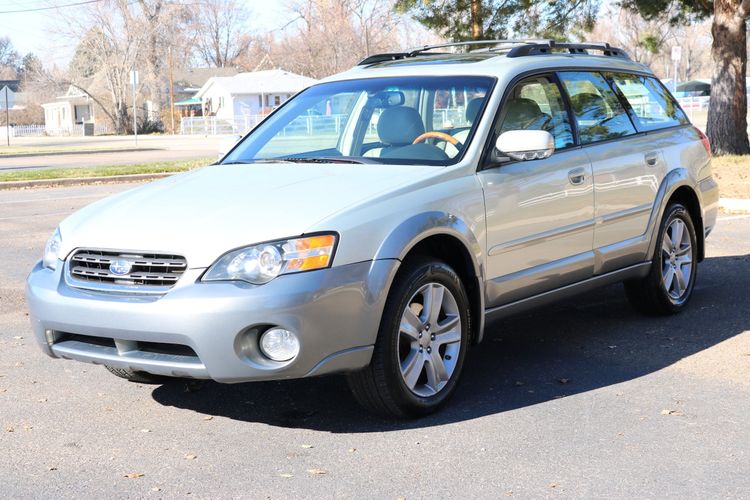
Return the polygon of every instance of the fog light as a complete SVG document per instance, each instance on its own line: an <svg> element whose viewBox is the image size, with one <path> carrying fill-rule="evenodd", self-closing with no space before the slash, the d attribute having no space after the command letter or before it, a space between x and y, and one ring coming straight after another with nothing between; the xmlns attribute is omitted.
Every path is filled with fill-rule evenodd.
<svg viewBox="0 0 750 500"><path fill-rule="evenodd" d="M271 328L261 335L259 344L261 352L267 357L272 360L281 362L290 360L298 355L300 347L299 340L295 334L287 330L280 328Z"/></svg>

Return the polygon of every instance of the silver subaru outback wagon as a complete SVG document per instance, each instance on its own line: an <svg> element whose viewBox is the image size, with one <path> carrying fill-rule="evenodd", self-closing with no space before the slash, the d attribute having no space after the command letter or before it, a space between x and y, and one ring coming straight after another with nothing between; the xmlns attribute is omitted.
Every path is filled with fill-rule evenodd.
<svg viewBox="0 0 750 500"><path fill-rule="evenodd" d="M217 164L148 184L88 206L61 222L28 278L27 295L32 325L41 348L50 356L105 365L113 374L135 381L151 381L165 376L214 380L229 383L346 373L355 398L369 410L397 416L419 416L437 410L455 391L468 350L483 339L487 322L606 284L624 281L626 296L637 310L653 314L674 314L684 308L691 297L706 238L716 223L718 189L710 170L710 150L706 135L691 125L675 100L648 68L607 44L575 44L536 40L471 42L478 50L460 53L445 45L369 57L354 68L298 93L234 146Z"/></svg>

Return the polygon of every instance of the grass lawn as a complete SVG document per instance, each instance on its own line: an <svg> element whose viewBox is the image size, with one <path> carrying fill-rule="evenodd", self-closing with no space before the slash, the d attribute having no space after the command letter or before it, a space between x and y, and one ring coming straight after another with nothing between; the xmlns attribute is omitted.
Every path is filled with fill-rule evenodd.
<svg viewBox="0 0 750 500"><path fill-rule="evenodd" d="M726 155L728 156L713 157L712 166L713 175L719 184L720 194L721 198L737 198L750 199L750 156L742 156Z"/></svg>
<svg viewBox="0 0 750 500"><path fill-rule="evenodd" d="M56 179L75 178L85 178L154 173L174 173L181 172L204 166L215 162L217 158L205 158L201 159L159 162L130 165L93 167L89 168L64 168L23 170L0 173L0 182L9 181L22 181Z"/></svg>

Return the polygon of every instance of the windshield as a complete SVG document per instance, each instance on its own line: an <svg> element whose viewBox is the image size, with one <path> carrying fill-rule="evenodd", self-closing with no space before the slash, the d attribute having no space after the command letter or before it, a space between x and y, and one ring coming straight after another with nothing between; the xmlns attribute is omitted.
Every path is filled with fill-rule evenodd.
<svg viewBox="0 0 750 500"><path fill-rule="evenodd" d="M412 77L364 79L323 83L309 88L293 98L257 127L224 159L222 163L250 163L264 161L302 161L405 164L415 164L443 166L458 162L471 138L495 79L487 77Z"/></svg>

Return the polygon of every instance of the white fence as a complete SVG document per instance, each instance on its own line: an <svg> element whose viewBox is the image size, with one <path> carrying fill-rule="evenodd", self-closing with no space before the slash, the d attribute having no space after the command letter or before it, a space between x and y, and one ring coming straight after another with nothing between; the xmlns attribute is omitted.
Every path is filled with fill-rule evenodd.
<svg viewBox="0 0 750 500"><path fill-rule="evenodd" d="M56 129L49 129L42 125L10 125L10 137L33 137L56 136L84 136L84 125L78 124L70 128ZM109 124L94 124L93 135L101 135L112 134L113 130ZM6 132L5 127L0 127L0 135L5 136Z"/></svg>
<svg viewBox="0 0 750 500"><path fill-rule="evenodd" d="M243 135L247 133L266 117L263 115L247 115L243 116L235 116L231 118L209 117L181 117L180 132L183 135L212 135L235 134Z"/></svg>

